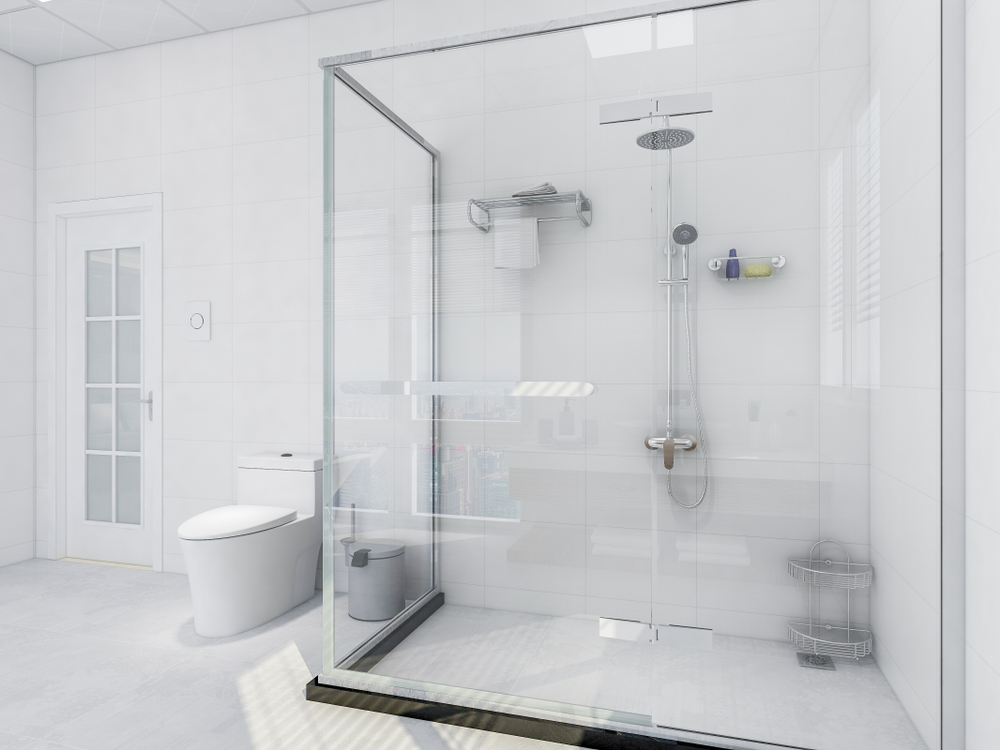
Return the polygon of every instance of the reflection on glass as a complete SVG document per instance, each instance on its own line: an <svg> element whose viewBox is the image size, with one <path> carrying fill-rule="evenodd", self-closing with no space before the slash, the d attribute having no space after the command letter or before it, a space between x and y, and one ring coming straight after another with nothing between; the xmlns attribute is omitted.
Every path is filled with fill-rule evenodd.
<svg viewBox="0 0 1000 750"><path fill-rule="evenodd" d="M139 383L141 374L140 361L140 321L117 321L117 383Z"/></svg>
<svg viewBox="0 0 1000 750"><path fill-rule="evenodd" d="M132 456L118 456L117 461L117 495L116 502L118 523L135 524L141 523L141 458Z"/></svg>
<svg viewBox="0 0 1000 750"><path fill-rule="evenodd" d="M136 389L118 389L116 429L117 429L117 451L139 452L141 448L141 414L140 391Z"/></svg>
<svg viewBox="0 0 1000 750"><path fill-rule="evenodd" d="M92 317L112 316L112 279L111 250L93 250L86 253L87 295L87 316Z"/></svg>
<svg viewBox="0 0 1000 750"><path fill-rule="evenodd" d="M110 383L112 371L111 361L112 353L112 322L87 322L87 383Z"/></svg>
<svg viewBox="0 0 1000 750"><path fill-rule="evenodd" d="M87 388L86 392L87 396L87 450L112 450L111 420L112 402L112 390L108 388Z"/></svg>
<svg viewBox="0 0 1000 750"><path fill-rule="evenodd" d="M652 47L651 18L638 19L588 27L583 30L591 55L594 59L649 51Z"/></svg>
<svg viewBox="0 0 1000 750"><path fill-rule="evenodd" d="M140 315L141 307L141 293L140 252L139 248L129 248L117 250L117 306L116 315L123 316Z"/></svg>
<svg viewBox="0 0 1000 750"><path fill-rule="evenodd" d="M87 483L86 520L112 522L112 457L107 455L87 455Z"/></svg>

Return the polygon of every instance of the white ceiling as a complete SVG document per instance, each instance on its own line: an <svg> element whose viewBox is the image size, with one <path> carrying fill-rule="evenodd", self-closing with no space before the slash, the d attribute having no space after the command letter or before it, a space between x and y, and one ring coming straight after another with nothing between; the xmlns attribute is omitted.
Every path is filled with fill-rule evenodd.
<svg viewBox="0 0 1000 750"><path fill-rule="evenodd" d="M113 50L184 37L373 1L371 0L0 0L0 49L36 65Z"/></svg>

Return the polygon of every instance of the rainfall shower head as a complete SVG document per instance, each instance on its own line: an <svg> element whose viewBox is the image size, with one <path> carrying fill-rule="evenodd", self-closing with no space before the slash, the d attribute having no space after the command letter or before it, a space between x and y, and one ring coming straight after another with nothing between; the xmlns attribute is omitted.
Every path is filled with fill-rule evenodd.
<svg viewBox="0 0 1000 750"><path fill-rule="evenodd" d="M637 145L645 149L654 150L669 150L690 144L695 138L694 132L686 128L672 127L660 128L642 134L636 140Z"/></svg>
<svg viewBox="0 0 1000 750"><path fill-rule="evenodd" d="M681 223L674 227L672 234L673 241L679 245L689 245L696 241L698 237L698 231L691 223Z"/></svg>

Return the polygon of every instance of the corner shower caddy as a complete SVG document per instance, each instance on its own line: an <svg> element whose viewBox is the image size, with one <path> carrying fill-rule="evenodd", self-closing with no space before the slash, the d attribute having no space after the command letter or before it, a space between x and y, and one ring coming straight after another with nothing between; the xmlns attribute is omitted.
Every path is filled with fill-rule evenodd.
<svg viewBox="0 0 1000 750"><path fill-rule="evenodd" d="M859 659L872 653L872 631L851 627L851 590L870 587L873 571L870 564L852 563L844 545L832 540L821 540L812 546L808 559L789 559L788 572L793 578L809 585L809 619L807 623L791 622L788 626L788 639L799 649L814 654ZM815 587L847 589L847 627L842 627L825 624L821 621L818 601L815 620L813 614L813 591ZM834 544L843 550L847 562L839 562L828 559L820 559L816 549L824 544Z"/></svg>
<svg viewBox="0 0 1000 750"><path fill-rule="evenodd" d="M484 233L489 233L493 220L491 211L495 209L529 206L538 206L571 203L575 204L575 216L538 217L538 222L562 221L578 219L584 227L589 227L592 220L592 207L591 202L580 190L573 192L564 192L541 195L487 199L469 199L467 208L469 221ZM477 222L473 215L473 205L485 213L487 218L485 223Z"/></svg>

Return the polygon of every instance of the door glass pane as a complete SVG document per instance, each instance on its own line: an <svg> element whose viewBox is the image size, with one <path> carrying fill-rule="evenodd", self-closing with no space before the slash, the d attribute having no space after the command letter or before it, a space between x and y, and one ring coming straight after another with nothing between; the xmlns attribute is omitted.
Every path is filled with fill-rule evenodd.
<svg viewBox="0 0 1000 750"><path fill-rule="evenodd" d="M86 516L87 520L111 522L112 518L112 457L107 455L87 455L87 487Z"/></svg>
<svg viewBox="0 0 1000 750"><path fill-rule="evenodd" d="M117 451L139 452L141 448L141 422L142 416L139 389L118 389L117 416L116 426L117 430Z"/></svg>
<svg viewBox="0 0 1000 750"><path fill-rule="evenodd" d="M140 315L141 301L140 249L136 248L118 249L117 270L117 308L116 315L123 316Z"/></svg>
<svg viewBox="0 0 1000 750"><path fill-rule="evenodd" d="M139 524L141 520L141 458L132 456L117 456L117 523Z"/></svg>
<svg viewBox="0 0 1000 750"><path fill-rule="evenodd" d="M87 322L87 383L111 383L112 322Z"/></svg>
<svg viewBox="0 0 1000 750"><path fill-rule="evenodd" d="M139 383L141 371L140 366L140 321L117 321L117 383Z"/></svg>
<svg viewBox="0 0 1000 750"><path fill-rule="evenodd" d="M95 250L86 252L87 276L87 316L91 317L110 316L112 312L112 281L111 250Z"/></svg>
<svg viewBox="0 0 1000 750"><path fill-rule="evenodd" d="M86 392L87 398L87 450L112 450L111 420L112 402L112 390L108 388L87 388Z"/></svg>

